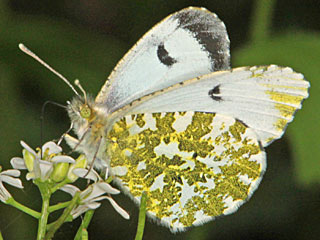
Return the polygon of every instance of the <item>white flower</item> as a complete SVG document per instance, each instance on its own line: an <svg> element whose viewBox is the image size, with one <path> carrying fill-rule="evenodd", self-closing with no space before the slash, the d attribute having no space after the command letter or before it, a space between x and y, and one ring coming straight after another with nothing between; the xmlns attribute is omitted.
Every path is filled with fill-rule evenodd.
<svg viewBox="0 0 320 240"><path fill-rule="evenodd" d="M15 187L20 188L22 189L23 187L21 180L16 177L18 177L20 176L20 172L19 170L11 169L1 172L0 171L0 201L6 203L9 198L12 198L11 194L7 191L3 184L3 182L5 182ZM1 168L0 170L1 171Z"/></svg>
<svg viewBox="0 0 320 240"><path fill-rule="evenodd" d="M82 169L76 169L72 172L81 177L85 177L96 182L88 186L85 190L81 191L80 196L80 204L71 211L71 214L74 219L89 210L98 208L101 204L99 201L106 199L109 201L114 208L120 215L126 219L129 219L129 214L123 209L111 198L110 194L119 194L120 192L119 190L114 188L109 184L101 180L100 176L92 169L88 174L88 170ZM72 185L68 184L59 189L62 190L74 196L76 192L80 192L80 189ZM103 194L108 194L107 196Z"/></svg>
<svg viewBox="0 0 320 240"><path fill-rule="evenodd" d="M41 150L35 151L24 142L20 141L23 148L23 158L15 157L11 159L11 165L16 169L28 169L29 173L26 176L27 180L34 179L40 179L44 181L48 179L53 171L56 164L63 163L67 163L65 167L69 167L69 163L75 163L75 161L72 157L61 154L62 148L55 143L51 141L46 143L42 146Z"/></svg>

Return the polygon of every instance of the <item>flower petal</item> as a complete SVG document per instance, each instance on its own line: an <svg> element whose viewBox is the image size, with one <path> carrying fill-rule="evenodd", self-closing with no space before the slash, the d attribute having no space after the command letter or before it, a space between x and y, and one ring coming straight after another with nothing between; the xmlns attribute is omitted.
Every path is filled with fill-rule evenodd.
<svg viewBox="0 0 320 240"><path fill-rule="evenodd" d="M79 216L88 210L89 210L85 205L81 205L76 208L72 210L70 214L72 215L73 219L77 218Z"/></svg>
<svg viewBox="0 0 320 240"><path fill-rule="evenodd" d="M23 141L21 140L20 142L21 146L25 149L30 153L36 157L37 155L35 151L28 145Z"/></svg>
<svg viewBox="0 0 320 240"><path fill-rule="evenodd" d="M98 180L99 176L97 172L92 169L90 171L86 169L82 168L75 168L73 171L74 174L82 178L84 178L92 180L95 182Z"/></svg>
<svg viewBox="0 0 320 240"><path fill-rule="evenodd" d="M105 190L106 193L113 194L119 194L120 192L118 189L114 188L109 184L105 182L104 183L106 184L102 184L98 186Z"/></svg>
<svg viewBox="0 0 320 240"><path fill-rule="evenodd" d="M109 200L111 204L118 213L124 218L128 220L129 218L130 220L130 215L123 209L110 197L106 198Z"/></svg>
<svg viewBox="0 0 320 240"><path fill-rule="evenodd" d="M78 206L78 207L73 209L70 214L71 214L73 219L77 218L78 217L85 212L88 211L88 208L82 205Z"/></svg>
<svg viewBox="0 0 320 240"><path fill-rule="evenodd" d="M93 201L91 202L90 202L87 204L85 204L86 207L90 209L98 209L96 208L100 207L101 203L100 203Z"/></svg>
<svg viewBox="0 0 320 240"><path fill-rule="evenodd" d="M51 160L52 162L57 163L63 162L66 163L75 163L75 161L72 157L64 155L57 155L59 156L54 156Z"/></svg>
<svg viewBox="0 0 320 240"><path fill-rule="evenodd" d="M95 198L100 196L106 193L108 193L100 186L108 183L102 182L98 182L91 185L86 189L82 192L82 196L81 197L83 200L83 202L88 202Z"/></svg>
<svg viewBox="0 0 320 240"><path fill-rule="evenodd" d="M53 164L50 162L42 160L39 160L39 164L41 176L40 176L42 180L46 180L50 175L53 170ZM37 162L36 160L35 162Z"/></svg>
<svg viewBox="0 0 320 240"><path fill-rule="evenodd" d="M1 181L0 182L0 201L1 201L5 203L6 203L7 200L12 197L11 195L6 189L3 185Z"/></svg>
<svg viewBox="0 0 320 240"><path fill-rule="evenodd" d="M62 152L62 148L58 145L55 143L51 141L50 141L46 143L42 146L42 152L45 152L47 148L48 149L49 149L48 153L49 155L54 154L56 154Z"/></svg>
<svg viewBox="0 0 320 240"><path fill-rule="evenodd" d="M3 182L5 182L15 187L20 188L22 189L23 187L21 180L19 178L15 178L10 176L3 175L5 176L0 176L0 180Z"/></svg>
<svg viewBox="0 0 320 240"><path fill-rule="evenodd" d="M0 176L3 175L14 177L19 177L20 175L20 171L15 169L11 169L3 171L0 173Z"/></svg>
<svg viewBox="0 0 320 240"><path fill-rule="evenodd" d="M94 200L95 202L104 200L108 198L110 196L99 196L101 197L94 198Z"/></svg>
<svg viewBox="0 0 320 240"><path fill-rule="evenodd" d="M21 169L22 170L27 169L26 165L25 164L24 159L19 157L13 157L10 161L11 164L13 168L17 169Z"/></svg>
<svg viewBox="0 0 320 240"><path fill-rule="evenodd" d="M73 196L77 193L75 192L80 192L80 189L73 185L67 184L63 186L59 189L65 192L71 194L69 195Z"/></svg>

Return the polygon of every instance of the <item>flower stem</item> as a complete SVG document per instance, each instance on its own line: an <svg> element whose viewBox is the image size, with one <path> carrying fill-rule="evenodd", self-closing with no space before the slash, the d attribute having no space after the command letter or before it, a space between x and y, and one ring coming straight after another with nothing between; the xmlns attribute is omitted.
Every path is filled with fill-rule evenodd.
<svg viewBox="0 0 320 240"><path fill-rule="evenodd" d="M12 198L9 198L6 203L9 205L10 205L16 208L33 217L37 219L39 219L41 216L42 215L38 212L23 205L16 201Z"/></svg>
<svg viewBox="0 0 320 240"><path fill-rule="evenodd" d="M268 41L269 38L272 18L273 9L275 4L275 0L259 0L255 1L255 10L254 10L251 22L252 22L251 29L251 41L254 42L264 41Z"/></svg>
<svg viewBox="0 0 320 240"><path fill-rule="evenodd" d="M1 230L0 232L0 240L3 240L3 236L2 238Z"/></svg>
<svg viewBox="0 0 320 240"><path fill-rule="evenodd" d="M63 186L68 183L68 181L66 178L65 180L57 184L53 187L51 189L52 194L53 193L59 189Z"/></svg>
<svg viewBox="0 0 320 240"><path fill-rule="evenodd" d="M137 232L135 238L135 240L142 240L144 230L146 214L147 196L145 192L142 193L142 194L140 206L139 217L138 221Z"/></svg>
<svg viewBox="0 0 320 240"><path fill-rule="evenodd" d="M55 205L49 207L49 211L50 213L61 209L64 208L65 208L69 205L71 201L66 201L68 202L59 203Z"/></svg>
<svg viewBox="0 0 320 240"><path fill-rule="evenodd" d="M80 192L77 192L69 203L69 204L65 209L61 216L60 216L58 220L51 224L45 237L46 240L48 240L52 239L55 233L60 227L68 218L69 217L72 210L78 202L80 197Z"/></svg>
<svg viewBox="0 0 320 240"><path fill-rule="evenodd" d="M49 205L51 193L46 183L38 182L36 183L41 193L42 199L42 205L41 216L39 220L37 240L41 240L46 239L43 237L45 237L48 219L49 213Z"/></svg>
<svg viewBox="0 0 320 240"><path fill-rule="evenodd" d="M93 216L94 212L94 210L88 210L85 214L84 219L82 221L81 225L78 230L74 239L75 240L79 240L83 239L83 231L87 229L90 222Z"/></svg>

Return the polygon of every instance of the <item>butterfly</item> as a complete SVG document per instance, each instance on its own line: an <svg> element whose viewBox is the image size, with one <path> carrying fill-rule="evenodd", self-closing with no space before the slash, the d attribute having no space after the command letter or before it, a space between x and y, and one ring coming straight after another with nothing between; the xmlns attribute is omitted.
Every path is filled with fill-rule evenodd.
<svg viewBox="0 0 320 240"><path fill-rule="evenodd" d="M296 73L290 67L281 67L277 65L230 68L229 38L224 23L214 14L203 8L189 7L170 15L148 31L118 63L95 99L85 96L76 96L68 105L68 111L77 139L66 134L66 140L71 147L86 155L89 161L94 161L94 167L100 169L106 168L123 191L139 204L143 191L147 196L147 214L161 224L170 228L171 232L184 231L189 227L203 224L219 216L233 213L251 197L261 181L267 165L264 148L283 135L288 123L292 121L296 110L301 108L302 101L308 97L309 84L300 73Z"/></svg>

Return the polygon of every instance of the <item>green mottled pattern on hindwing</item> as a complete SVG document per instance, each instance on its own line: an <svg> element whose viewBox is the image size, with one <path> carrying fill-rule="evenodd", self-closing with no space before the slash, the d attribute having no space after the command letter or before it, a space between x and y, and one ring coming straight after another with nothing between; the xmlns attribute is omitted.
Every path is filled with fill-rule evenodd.
<svg viewBox="0 0 320 240"><path fill-rule="evenodd" d="M111 170L126 191L130 192L133 197L139 200L143 191L148 195L147 209L149 214L158 218L173 229L181 230L185 227L196 225L209 220L216 216L233 212L242 204L255 189L259 182L265 166L265 156L253 131L240 122L230 117L212 113L194 112L152 113L140 114L127 116L117 121L108 133L108 154Z"/></svg>

